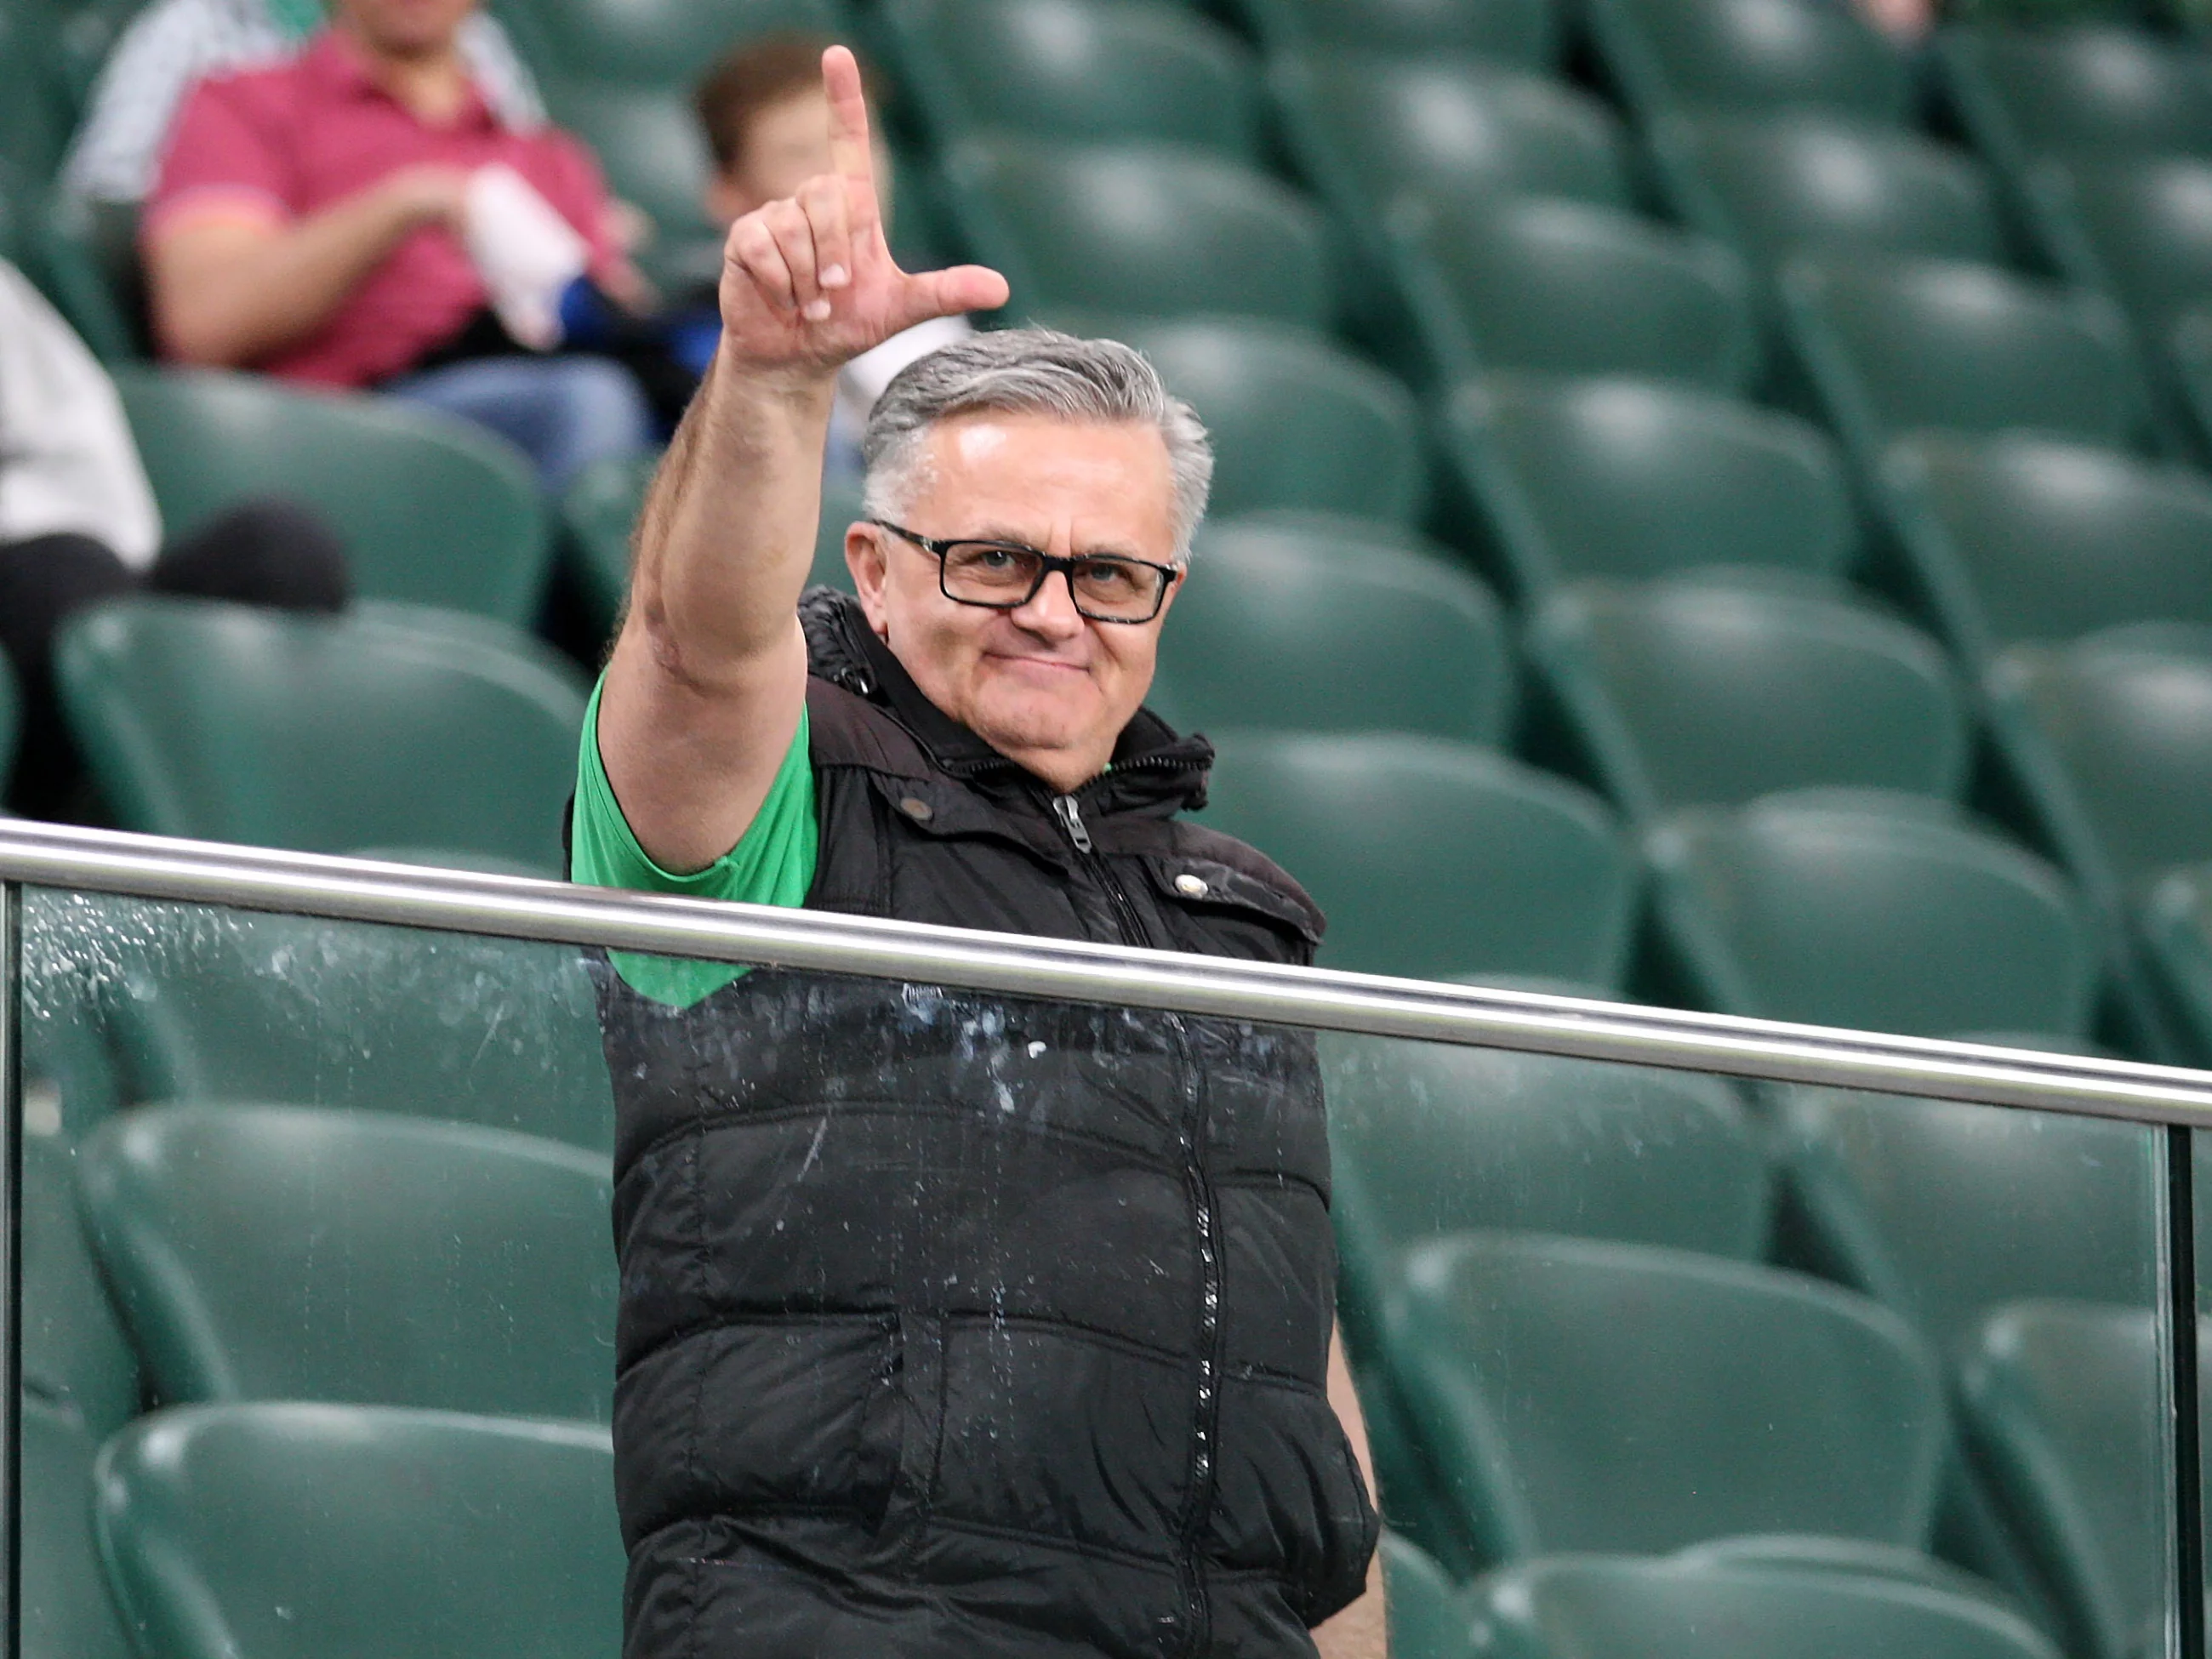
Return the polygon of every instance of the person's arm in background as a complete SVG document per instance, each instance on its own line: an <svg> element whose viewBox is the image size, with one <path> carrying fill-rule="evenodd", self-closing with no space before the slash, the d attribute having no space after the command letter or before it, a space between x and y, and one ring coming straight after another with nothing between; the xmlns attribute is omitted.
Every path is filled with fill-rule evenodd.
<svg viewBox="0 0 2212 1659"><path fill-rule="evenodd" d="M1380 1549L1370 1562L1365 1593L1358 1599L1312 1632L1322 1659L1387 1659L1389 1650L1386 1601ZM1380 1502L1364 1421L1339 1328L1332 1335L1328 1377L1328 1397L1342 1424L1371 1496Z"/></svg>
<svg viewBox="0 0 2212 1659"><path fill-rule="evenodd" d="M252 194L250 185L185 198L157 218L145 238L146 261L155 332L166 350L178 361L206 367L248 367L313 335L404 240L427 226L444 226L458 235L463 225L468 173L459 168L418 165L398 170L368 189L305 218L289 222L273 200Z"/></svg>
<svg viewBox="0 0 2212 1659"><path fill-rule="evenodd" d="M702 869L735 847L759 810L797 732L805 698L805 652L795 605L812 557L825 439L839 368L862 351L929 317L1002 306L1008 295L1003 277L977 266L910 276L893 264L883 234L859 69L847 49L826 52L823 74L832 111L832 171L735 222L726 240L719 296L723 331L715 356L648 493L636 533L629 608L603 682L597 738L609 781L640 847L656 865L676 873Z"/></svg>

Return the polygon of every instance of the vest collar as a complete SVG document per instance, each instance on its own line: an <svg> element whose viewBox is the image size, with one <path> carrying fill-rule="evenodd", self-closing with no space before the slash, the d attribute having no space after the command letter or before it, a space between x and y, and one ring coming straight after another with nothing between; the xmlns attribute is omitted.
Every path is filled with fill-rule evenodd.
<svg viewBox="0 0 2212 1659"><path fill-rule="evenodd" d="M814 587L801 597L799 611L808 646L810 672L884 708L911 734L940 770L980 787L1013 786L1050 791L1029 772L929 701L888 647L868 627L857 599L827 587ZM1149 709L1140 709L1120 733L1107 771L1076 792L1093 811L1132 811L1159 816L1203 807L1213 748L1202 736L1181 737Z"/></svg>

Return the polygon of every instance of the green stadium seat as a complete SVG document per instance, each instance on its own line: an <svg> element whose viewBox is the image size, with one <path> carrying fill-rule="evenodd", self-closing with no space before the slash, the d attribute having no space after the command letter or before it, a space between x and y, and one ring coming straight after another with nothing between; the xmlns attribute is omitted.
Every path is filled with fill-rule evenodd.
<svg viewBox="0 0 2212 1659"><path fill-rule="evenodd" d="M1237 0L1237 9L1268 51L1344 48L1423 57L1480 58L1532 70L1549 69L1560 55L1564 43L1563 9L1556 0Z"/></svg>
<svg viewBox="0 0 2212 1659"><path fill-rule="evenodd" d="M2004 264L2013 256L1994 194L1972 159L1916 135L1825 112L1777 115L1679 115L1663 118L1653 127L1653 152L1668 196L1685 222L1735 247L1754 263L1772 266L1799 252L1846 256L1861 250Z"/></svg>
<svg viewBox="0 0 2212 1659"><path fill-rule="evenodd" d="M1987 435L2021 428L2124 450L2152 441L2148 400L2118 312L2100 300L2018 277L1980 264L1861 257L1847 262L1800 258L1784 270L1780 296L1791 345L1818 403L1864 477L1874 478L1892 439L1931 428Z"/></svg>
<svg viewBox="0 0 2212 1659"><path fill-rule="evenodd" d="M117 367L115 375L135 438L171 535L188 534L219 511L252 495L283 495L320 513L346 544L358 594L468 610L525 625L532 621L551 553L545 514L529 464L507 443L459 419L375 398L299 392L247 375Z"/></svg>
<svg viewBox="0 0 2212 1659"><path fill-rule="evenodd" d="M1970 754L1967 714L1942 647L1914 629L1844 597L1757 586L1705 572L1631 585L1592 580L1563 590L1538 611L1526 639L1530 659L1579 764L1633 820L1647 820L1685 805L1740 805L1766 793L1822 786L1889 789L1949 799L1963 793Z"/></svg>
<svg viewBox="0 0 2212 1659"><path fill-rule="evenodd" d="M143 301L135 246L117 241L135 233L135 211L85 205L59 198L36 182L11 176L11 169L0 161L0 258L7 258L35 284L100 362L114 366L145 356Z"/></svg>
<svg viewBox="0 0 2212 1659"><path fill-rule="evenodd" d="M6 659L0 656L0 798L4 798L19 738L22 711L16 678Z"/></svg>
<svg viewBox="0 0 2212 1659"><path fill-rule="evenodd" d="M1869 1579L1937 1591L1994 1605L2017 1617L2015 1603L1988 1580L1914 1549L1860 1540L1802 1534L1750 1534L1711 1541L1674 1553L1668 1563L1685 1569L1781 1569L1796 1574L1822 1575L1852 1581Z"/></svg>
<svg viewBox="0 0 2212 1659"><path fill-rule="evenodd" d="M2102 1659L2130 1659L2163 1645L2170 1577L2167 1511L2175 1479L2167 1443L2168 1411L2161 1399L2160 1316L2147 1309L2060 1300L2019 1302L1993 1312L1978 1334L1961 1388L1965 1435L2026 1542L2059 1595L2068 1651Z"/></svg>
<svg viewBox="0 0 2212 1659"><path fill-rule="evenodd" d="M437 847L505 858L559 876L562 807L571 790L586 694L574 666L519 633L501 649L487 638L401 623L392 613L336 617L278 612L191 600L133 597L81 613L64 625L55 658L64 708L105 799L122 827L145 832L331 853L372 846Z"/></svg>
<svg viewBox="0 0 2212 1659"><path fill-rule="evenodd" d="M99 1439L70 1414L32 1396L21 1401L19 1474L20 1606L16 1649L21 1659L131 1659L132 1650L104 1583L94 1530L94 1472Z"/></svg>
<svg viewBox="0 0 2212 1659"><path fill-rule="evenodd" d="M1261 88L1254 55L1233 33L1171 0L893 0L880 14L918 112L942 145L984 131L1075 143L1161 142L1188 145L1249 164L1263 162Z"/></svg>
<svg viewBox="0 0 2212 1659"><path fill-rule="evenodd" d="M1421 420L1413 398L1401 384L1367 362L1304 331L1250 320L1213 319L1115 325L1110 332L1146 353L1173 392L1192 404L1208 428L1215 457L1209 511L1217 519L1272 508L1319 511L1409 526L1419 522L1428 501L1428 480Z"/></svg>
<svg viewBox="0 0 2212 1659"><path fill-rule="evenodd" d="M2180 313L2166 340L2166 363L2174 399L2190 449L2200 458L2212 456L2212 307L2196 306Z"/></svg>
<svg viewBox="0 0 2212 1659"><path fill-rule="evenodd" d="M394 1405L506 1415L608 1420L612 1395L616 1267L607 1226L611 1182L605 1157L530 1136L391 1115L235 1103L146 1106L111 1121L82 1149L79 1189L100 1257L159 1398L169 1402L284 1399Z"/></svg>
<svg viewBox="0 0 2212 1659"><path fill-rule="evenodd" d="M477 1419L446 1413L286 1403L182 1407L143 1419L102 1454L96 1503L99 1531L111 1583L143 1650L170 1659L327 1659L373 1653L383 1659L457 1659L457 1656L530 1655L535 1659L601 1659L619 1649L624 1559L615 1510L611 1450L605 1431L582 1425Z"/></svg>
<svg viewBox="0 0 2212 1659"><path fill-rule="evenodd" d="M2075 894L2057 871L2015 846L1970 826L1938 802L1907 812L1898 796L1879 801L1818 790L1765 798L1736 811L1695 810L1675 815L1647 838L1667 992L1716 1012L1911 1036L2000 1030L2076 1041L2087 1036L2096 986L2095 954Z"/></svg>
<svg viewBox="0 0 2212 1659"><path fill-rule="evenodd" d="M1894 446L1884 471L1906 580L1971 667L1984 672L2004 648L2024 642L2059 643L2120 625L2166 619L2212 624L2212 584L2205 580L2204 549L2212 543L2212 489L2192 471L2141 462L2103 449L2022 435L1972 441L1929 434Z"/></svg>
<svg viewBox="0 0 2212 1659"><path fill-rule="evenodd" d="M568 489L559 507L565 548L594 618L602 628L611 629L621 613L629 590L631 534L659 456L610 458L586 469ZM846 528L862 515L859 480L835 472L824 477L815 555L808 582L852 592L854 585L843 553Z"/></svg>
<svg viewBox="0 0 2212 1659"><path fill-rule="evenodd" d="M841 0L519 0L517 19L550 72L562 76L620 81L650 86L687 88L725 52L750 38L793 30L851 39L850 18Z"/></svg>
<svg viewBox="0 0 2212 1659"><path fill-rule="evenodd" d="M1626 971L1634 879L1612 814L1588 792L1477 746L1399 734L1326 735L1218 731L1206 823L1240 836L1295 871L1330 919L1322 963L1345 969L1446 979L1503 975L1539 975L1618 988Z"/></svg>
<svg viewBox="0 0 2212 1659"><path fill-rule="evenodd" d="M1438 430L1466 539L1489 550L1495 564L1524 598L1539 600L1561 583L1593 576L1634 581L1711 565L1766 568L1814 584L1839 576L1857 557L1857 527L1842 470L1826 438L1803 421L1692 387L1628 380L1488 374L1462 386L1444 408Z"/></svg>
<svg viewBox="0 0 2212 1659"><path fill-rule="evenodd" d="M1721 246L1614 210L1553 198L1425 198L1409 191L1391 213L1391 252L1407 309L1411 333L1386 342L1386 351L1409 375L1439 388L1482 369L1518 369L1569 374L1620 374L1677 380L1731 393L1747 391L1757 376L1759 356L1747 277L1741 262Z"/></svg>
<svg viewBox="0 0 2212 1659"><path fill-rule="evenodd" d="M2192 1048L2191 1060L2199 1066L2212 1065L2212 865L2171 872L2155 888L2142 910L2144 931L2163 990L2171 1001L2173 1018Z"/></svg>
<svg viewBox="0 0 2212 1659"><path fill-rule="evenodd" d="M1390 1356L1423 1440L1432 1452L1469 1528L1494 1561L1562 1551L1656 1553L1736 1534L1804 1533L1921 1547L1929 1539L1947 1426L1938 1370L1924 1346L1880 1304L1805 1275L1670 1249L1535 1234L1463 1233L1413 1251L1389 1322Z"/></svg>
<svg viewBox="0 0 2212 1659"><path fill-rule="evenodd" d="M1985 1317L2000 1304L2024 1298L2073 1297L2149 1308L2158 1292L2161 1185L2158 1136L2142 1126L1970 1104L1809 1088L1778 1090L1774 1127L1788 1196L1783 1210L1791 1255L1889 1305L1951 1360L1962 1358Z"/></svg>
<svg viewBox="0 0 2212 1659"><path fill-rule="evenodd" d="M1310 203L1273 178L1208 155L1168 147L1052 147L1030 140L975 137L957 145L945 162L949 207L975 256L1008 277L1017 312L1091 311L1132 316L1206 313L1251 315L1318 329L1328 327L1335 305L1321 216Z"/></svg>
<svg viewBox="0 0 2212 1659"><path fill-rule="evenodd" d="M72 115L59 73L52 15L40 0L0 8L0 168L26 184L44 182L58 169L67 144Z"/></svg>
<svg viewBox="0 0 2212 1659"><path fill-rule="evenodd" d="M1635 1653L1641 1659L1857 1659L1867 1654L1912 1655L1917 1659L2058 1659L2057 1650L2033 1626L1980 1596L1871 1577L1622 1558L1567 1558L1537 1561L1490 1575L1467 1593L1467 1603L1485 1638L1475 1650L1479 1659L1589 1659L1590 1656Z"/></svg>
<svg viewBox="0 0 2212 1659"><path fill-rule="evenodd" d="M2049 29L1962 27L1944 30L1935 44L1934 57L1949 107L1977 149L2016 183L2024 182L2035 160L2100 151L2212 154L2212 76L2199 52L2181 49L2139 30L2094 24Z"/></svg>
<svg viewBox="0 0 2212 1659"><path fill-rule="evenodd" d="M1363 244L1379 245L1385 231L1384 209L1396 191L1411 186L1442 197L1502 191L1571 198L1620 210L1633 207L1636 186L1620 121L1595 100L1542 76L1480 59L1406 54L1389 57L1334 46L1279 54L1270 64L1269 78L1291 150L1338 219Z"/></svg>
<svg viewBox="0 0 2212 1659"><path fill-rule="evenodd" d="M651 218L655 234L638 254L647 273L672 301L687 301L692 290L717 281L724 234L707 216L703 196L712 165L698 122L682 86L580 77L548 81L545 90L550 112L562 126L585 140L599 161L611 191Z"/></svg>
<svg viewBox="0 0 2212 1659"><path fill-rule="evenodd" d="M1589 0L1588 26L1608 76L1631 108L1646 121L1688 108L1753 112L1817 110L1863 119L1903 125L1913 112L1913 80L1907 58L1852 10L1814 0Z"/></svg>
<svg viewBox="0 0 2212 1659"><path fill-rule="evenodd" d="M1200 529L1189 574L1176 592L1150 702L1172 724L1187 732L1242 727L1308 732L1402 731L1496 746L1509 735L1513 704L1513 657L1497 602L1480 580L1443 556L1409 552L1389 541L1343 532L1227 521Z"/></svg>
<svg viewBox="0 0 2212 1659"><path fill-rule="evenodd" d="M40 1400L100 1438L119 1427L139 1410L141 1387L137 1364L110 1299L77 1211L75 1176L76 1149L60 1137L27 1133L23 1137L21 1247L22 1261L21 1373L26 1400Z"/></svg>
<svg viewBox="0 0 2212 1659"><path fill-rule="evenodd" d="M2212 291L2212 152L2201 156L2089 158L2041 163L2031 179L2031 199L2038 226L2070 279L2100 291L2127 310L2154 360L2181 317Z"/></svg>
<svg viewBox="0 0 2212 1659"><path fill-rule="evenodd" d="M1383 1565L1388 1611L1389 1651L1401 1659L1473 1659L1475 1653L1469 1614L1459 1598L1458 1588L1438 1564L1404 1537L1386 1531L1377 1544Z"/></svg>
<svg viewBox="0 0 2212 1659"><path fill-rule="evenodd" d="M540 1136L605 1155L613 1142L613 1108L592 987L581 953L570 947L268 915L139 905L118 921L106 950L118 975L108 1011L127 1099L258 1099L440 1118Z"/></svg>

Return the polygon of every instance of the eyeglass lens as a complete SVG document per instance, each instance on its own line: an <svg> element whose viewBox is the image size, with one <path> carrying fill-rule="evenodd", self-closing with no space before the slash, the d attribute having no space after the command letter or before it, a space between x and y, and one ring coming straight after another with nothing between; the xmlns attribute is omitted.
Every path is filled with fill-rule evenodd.
<svg viewBox="0 0 2212 1659"><path fill-rule="evenodd" d="M1042 557L1034 552L993 544L962 543L947 547L944 557L945 586L951 597L986 605L1010 606L1021 605L1036 591L1044 566ZM1131 561L1103 557L1079 561L1071 570L1071 586L1079 610L1098 617L1146 618L1157 609L1165 579L1164 573Z"/></svg>

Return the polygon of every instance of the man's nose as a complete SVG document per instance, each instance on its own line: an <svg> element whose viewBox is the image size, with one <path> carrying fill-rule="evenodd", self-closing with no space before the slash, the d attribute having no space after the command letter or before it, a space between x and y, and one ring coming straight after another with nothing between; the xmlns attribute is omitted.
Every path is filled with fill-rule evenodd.
<svg viewBox="0 0 2212 1659"><path fill-rule="evenodd" d="M1072 586L1072 574L1063 569L1048 572L1043 583L1031 598L1010 615L1018 625L1044 638L1060 639L1071 638L1085 626L1084 619L1075 605Z"/></svg>

